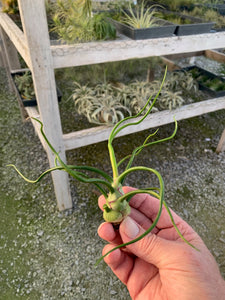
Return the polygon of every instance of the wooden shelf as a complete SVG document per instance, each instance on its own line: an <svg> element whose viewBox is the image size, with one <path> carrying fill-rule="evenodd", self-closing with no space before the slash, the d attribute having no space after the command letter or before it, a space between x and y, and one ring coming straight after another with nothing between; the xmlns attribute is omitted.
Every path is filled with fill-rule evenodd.
<svg viewBox="0 0 225 300"><path fill-rule="evenodd" d="M49 40L48 28L44 0L35 1L31 0L18 0L23 29L23 31L19 29L13 21L5 13L0 13L0 24L2 35L6 35L11 42L6 45L3 37L4 49L4 53L10 53L9 49L15 48L21 55L27 64L32 73L38 107L27 107L26 110L29 116L33 116L40 119L43 123L46 134L56 150L60 152L62 158L66 163L66 151L102 141L107 140L111 129L110 127L100 126L67 134L62 133L61 123L56 92L56 86L54 73L54 69L126 60L130 59L157 56L169 56L174 55L221 48L225 48L225 32L221 32L184 36L177 36L162 38L135 41L121 35L114 41L94 42L70 45L60 44L57 42ZM129 126L120 133L124 135L167 124L173 122L173 117L180 120L200 115L209 112L225 109L225 97L222 97L188 105L182 107L173 111L163 111L158 113L150 114L142 123L135 127ZM66 172L52 172L52 176L59 210L63 210L72 207L72 202L70 192L68 177ZM40 134L39 125L33 121L32 122L47 153L50 166L54 166L54 156L46 145ZM12 57L8 54L6 57L9 68L13 70ZM220 140L220 149L224 150L225 132Z"/></svg>

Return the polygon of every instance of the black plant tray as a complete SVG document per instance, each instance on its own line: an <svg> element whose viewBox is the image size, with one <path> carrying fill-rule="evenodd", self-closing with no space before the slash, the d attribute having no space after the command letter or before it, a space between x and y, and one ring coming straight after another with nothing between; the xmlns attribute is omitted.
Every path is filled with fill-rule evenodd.
<svg viewBox="0 0 225 300"><path fill-rule="evenodd" d="M215 7L218 12L222 15L225 16L225 4L215 4Z"/></svg>
<svg viewBox="0 0 225 300"><path fill-rule="evenodd" d="M130 38L134 40L150 39L162 37L166 37L173 36L176 28L176 25L167 21L159 19L157 21L157 25L159 26L155 26L150 28L136 29L131 27L127 25L112 19L110 19L110 21L116 28L118 32L129 37Z"/></svg>
<svg viewBox="0 0 225 300"><path fill-rule="evenodd" d="M190 3L191 4L177 4L176 11L184 11L184 10L188 11L192 11L194 9L195 5ZM150 5L155 5L165 8L166 10L170 10L170 9L169 5L167 5L163 3L160 3L163 1L157 2L149 0L148 0L146 1L145 2L145 7L152 6ZM140 4L143 2L140 0L138 0L138 4Z"/></svg>
<svg viewBox="0 0 225 300"><path fill-rule="evenodd" d="M20 76L24 75L27 70L20 70L22 71L12 72L11 74L13 81L17 91L18 91L18 93L20 97L21 101L25 107L32 106L37 106L37 100L35 98L29 99L24 98L21 94L16 84L14 78L16 78L14 77L18 75ZM57 94L58 102L60 102L62 98L62 93L58 87L57 88Z"/></svg>
<svg viewBox="0 0 225 300"><path fill-rule="evenodd" d="M214 9L220 14L223 15L225 15L225 4L205 4L206 7Z"/></svg>
<svg viewBox="0 0 225 300"><path fill-rule="evenodd" d="M190 35L198 34L209 33L215 23L216 22L207 22L199 18L194 17L182 14L178 12L169 11L165 10L161 10L162 14L164 14L166 16L173 15L180 19L183 24L176 24L177 26L175 30L175 35L179 36ZM185 20L186 20L191 24L185 24Z"/></svg>
<svg viewBox="0 0 225 300"><path fill-rule="evenodd" d="M199 85L199 89L204 91L206 92L211 96L216 98L219 97L225 96L225 79L212 73L197 66L192 66L184 68L181 70L187 71L192 73L193 78L197 81ZM203 80L203 75L205 79L208 78L208 81L213 82L213 80L219 80L222 84L224 86L223 89L220 90L216 90L211 87L206 86L206 85ZM199 76L194 75L194 70L199 73Z"/></svg>

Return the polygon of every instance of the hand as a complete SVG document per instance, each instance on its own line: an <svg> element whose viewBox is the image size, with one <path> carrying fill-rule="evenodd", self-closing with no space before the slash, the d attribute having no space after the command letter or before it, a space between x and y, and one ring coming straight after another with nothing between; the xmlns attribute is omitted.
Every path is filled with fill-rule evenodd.
<svg viewBox="0 0 225 300"><path fill-rule="evenodd" d="M127 287L132 299L150 300L206 300L225 299L225 284L215 260L197 233L184 221L172 211L173 218L178 228L187 240L200 250L198 251L186 244L178 235L172 224L167 211L163 208L161 216L156 226L152 232L139 241L123 248L118 249L112 252L104 258L105 261L116 275ZM130 216L125 218L121 224L118 231L113 228L112 224L108 223L102 223L97 231L100 237L110 243L103 248L103 255L113 248L117 245L128 242L141 234L149 228L154 220L159 208L159 200L147 194L137 194L130 200L131 212ZM102 195L99 199L99 205L101 209L106 200ZM135 189L125 186L123 189L125 193Z"/></svg>

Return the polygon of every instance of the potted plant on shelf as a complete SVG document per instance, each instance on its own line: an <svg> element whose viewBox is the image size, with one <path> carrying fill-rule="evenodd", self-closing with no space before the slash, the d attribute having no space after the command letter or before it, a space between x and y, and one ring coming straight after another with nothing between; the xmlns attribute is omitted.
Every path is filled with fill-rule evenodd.
<svg viewBox="0 0 225 300"><path fill-rule="evenodd" d="M159 6L154 5L149 7L145 9L143 2L140 7L138 5L133 8L130 3L128 10L122 10L122 14L119 20L115 20L112 14L111 22L115 25L118 32L123 34L134 40L155 38L173 36L176 26L176 25L167 21L158 18L158 13L157 9Z"/></svg>
<svg viewBox="0 0 225 300"><path fill-rule="evenodd" d="M95 40L101 40L116 39L116 30L114 26L108 21L107 16L104 12L96 14L92 14L92 4L91 0L76 1L70 0L59 0L55 3L52 15L52 19L53 25L50 31L58 35L58 39L63 41L67 43L87 42Z"/></svg>
<svg viewBox="0 0 225 300"><path fill-rule="evenodd" d="M147 6L156 5L154 4L160 5L165 9L173 11L181 11L185 9L186 10L191 10L194 8L196 1L194 0L172 0L174 1L168 0L146 0L145 2ZM143 2L143 0L139 1L142 2Z"/></svg>
<svg viewBox="0 0 225 300"><path fill-rule="evenodd" d="M225 79L212 73L197 66L191 66L184 69L191 73L193 77L199 84L199 89L200 89L207 92L210 96L215 97L220 97L225 96Z"/></svg>
<svg viewBox="0 0 225 300"><path fill-rule="evenodd" d="M164 10L160 10L161 12L161 18L178 25L177 26L175 30L175 35L181 36L185 35L189 35L206 33L210 32L215 22L210 21L206 21L200 18L188 15L183 13Z"/></svg>
<svg viewBox="0 0 225 300"><path fill-rule="evenodd" d="M201 4L204 5L206 7L216 10L219 14L224 15L225 15L225 2L224 0L218 1L220 0L217 0L213 1L206 1L206 3Z"/></svg>
<svg viewBox="0 0 225 300"><path fill-rule="evenodd" d="M225 16L224 16L219 13L214 9L201 5L198 6L197 6L191 11L186 11L182 12L186 15L193 16L193 17L202 18L207 22L213 22L214 24L212 28L214 30L219 31L223 31L225 27Z"/></svg>
<svg viewBox="0 0 225 300"><path fill-rule="evenodd" d="M21 71L12 72L11 75L16 88L20 97L20 99L24 106L35 106L37 105L37 101L35 97L32 75L30 71L31 70L19 70ZM62 95L61 91L57 88L57 91L58 101L61 101Z"/></svg>

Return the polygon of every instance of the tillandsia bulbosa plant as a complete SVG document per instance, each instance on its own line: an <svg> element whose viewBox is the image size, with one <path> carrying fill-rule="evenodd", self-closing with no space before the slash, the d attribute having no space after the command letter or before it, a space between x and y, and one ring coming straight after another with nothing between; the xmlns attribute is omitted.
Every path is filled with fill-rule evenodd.
<svg viewBox="0 0 225 300"><path fill-rule="evenodd" d="M161 90L166 76L166 71L159 90L153 100L151 105L146 113L141 117L137 119L146 108L151 100L151 96L144 107L136 116L129 116L124 119L119 121L113 128L108 139L108 148L113 176L109 175L103 171L91 166L84 166L68 165L64 163L57 152L47 138L43 130L43 125L41 121L37 119L34 119L41 124L40 129L43 137L55 156L55 166L47 170L43 173L35 180L28 180L14 165L10 164L27 182L33 183L37 183L46 175L56 170L62 170L66 172L76 179L82 182L94 184L97 189L104 195L106 202L103 207L103 217L105 221L116 225L120 224L125 217L130 214L131 209L129 205L129 202L132 197L137 194L146 193L159 199L159 209L156 217L149 229L146 230L146 232L130 242L119 245L98 259L96 263L97 265L106 255L119 248L124 247L130 244L137 242L145 236L156 226L161 214L163 205L164 205L178 234L187 244L196 249L193 245L188 242L182 235L175 223L173 217L167 204L164 199L164 183L161 175L157 170L144 166L132 166L134 159L145 147L172 139L176 133L177 129L177 123L175 119L175 129L171 136L158 140L150 142L149 139L157 133L157 130L146 138L142 145L133 150L132 154L124 157L121 161L117 162L113 146L113 142L118 133L129 126L138 126L148 115L152 109ZM140 188L124 194L122 187L127 176L136 171L149 172L154 174L158 177L159 187L154 187ZM123 172L119 174L118 168L122 163L126 163L126 166ZM85 172L87 171L98 176L96 177L91 177Z"/></svg>

